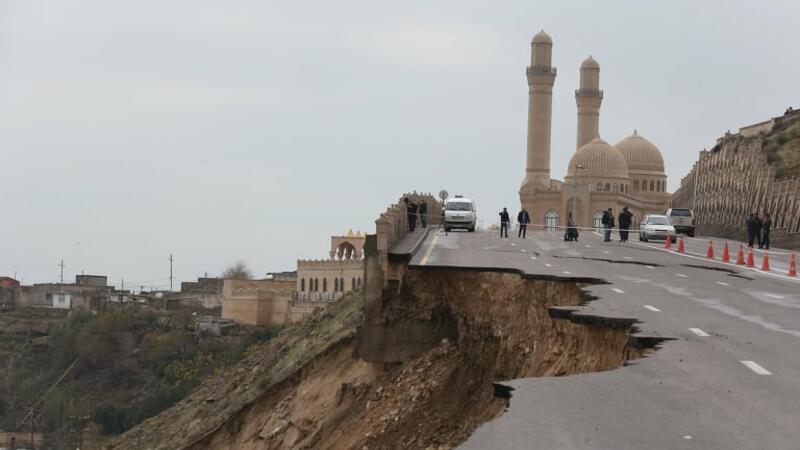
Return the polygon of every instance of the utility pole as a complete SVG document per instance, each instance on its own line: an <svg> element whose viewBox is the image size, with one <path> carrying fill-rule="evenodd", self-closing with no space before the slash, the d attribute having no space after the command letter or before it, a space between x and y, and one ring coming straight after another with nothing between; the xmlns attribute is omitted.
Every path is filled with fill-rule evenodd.
<svg viewBox="0 0 800 450"><path fill-rule="evenodd" d="M173 289L173 256L171 253L169 257L170 267L170 291L174 290Z"/></svg>
<svg viewBox="0 0 800 450"><path fill-rule="evenodd" d="M60 262L59 266L60 268L60 283L63 284L64 282L64 268L65 266L63 258Z"/></svg>
<svg viewBox="0 0 800 450"><path fill-rule="evenodd" d="M121 278L121 291L124 291L124 278Z"/></svg>
<svg viewBox="0 0 800 450"><path fill-rule="evenodd" d="M77 416L73 415L69 417L74 422L77 435L76 449L79 450L82 448L83 444L82 437L85 421L89 420L90 416L86 415L82 416Z"/></svg>
<svg viewBox="0 0 800 450"><path fill-rule="evenodd" d="M26 408L27 413L25 417L23 418L22 423L24 423L29 420L30 422L30 446L32 450L35 450L35 442L34 438L35 434L37 417L36 419L36 407L33 405L31 405Z"/></svg>

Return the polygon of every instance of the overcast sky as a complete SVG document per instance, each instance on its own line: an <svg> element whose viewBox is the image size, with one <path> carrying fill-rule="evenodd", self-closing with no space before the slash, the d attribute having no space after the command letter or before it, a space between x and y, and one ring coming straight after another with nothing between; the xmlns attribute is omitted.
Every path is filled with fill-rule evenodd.
<svg viewBox="0 0 800 450"><path fill-rule="evenodd" d="M82 272L107 275L114 284L168 287L169 253L174 254L176 281L217 274L230 262L243 258L258 273L294 269L296 258L327 258L328 236L351 228L373 232L377 214L406 190L438 192L441 188L475 198L483 218L492 220L501 206L517 209L519 185L524 175L527 98L525 67L529 62L531 36L543 28L554 38L553 59L559 73L554 86L552 177L562 179L575 146L576 110L574 99L579 63L591 53L601 64L601 88L605 90L600 126L602 138L614 144L636 129L662 149L672 191L701 151L727 130L781 115L788 105L800 106L799 4L795 1L616 1L576 2L536 1L493 2L373 1L220 1L0 0L0 276L17 274L25 283L57 281L60 259L65 259L65 279Z"/></svg>

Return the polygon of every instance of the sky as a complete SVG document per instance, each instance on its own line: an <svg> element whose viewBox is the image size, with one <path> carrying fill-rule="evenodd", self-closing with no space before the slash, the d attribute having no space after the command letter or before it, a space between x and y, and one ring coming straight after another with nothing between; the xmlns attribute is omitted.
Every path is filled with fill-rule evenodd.
<svg viewBox="0 0 800 450"><path fill-rule="evenodd" d="M515 211L525 166L527 95L525 68L529 63L531 37L542 28L554 38L553 63L559 69L554 88L551 177L561 179L575 147L576 111L574 96L580 62L591 54L601 65L601 87L605 92L600 121L600 137L614 144L636 130L659 147L665 158L669 190L675 190L701 151L726 132L782 114L787 106L800 107L798 40L800 3L792 1L503 1L242 1L0 0L0 276L16 274L25 283L56 282L63 259L65 280L78 273L105 274L114 285L169 288L169 254L174 256L175 285L206 274L217 275L230 263L243 259L256 274L294 269L296 259L327 258L330 236L352 229L373 232L376 216L405 191L460 194L475 199L481 218L489 222L504 205Z"/></svg>

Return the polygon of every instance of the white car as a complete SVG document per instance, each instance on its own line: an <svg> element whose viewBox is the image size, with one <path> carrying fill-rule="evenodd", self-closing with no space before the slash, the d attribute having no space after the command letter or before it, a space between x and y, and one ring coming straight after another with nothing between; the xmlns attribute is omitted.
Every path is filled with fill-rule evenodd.
<svg viewBox="0 0 800 450"><path fill-rule="evenodd" d="M661 215L651 214L653 215L648 215L641 221L640 226L639 240L646 242L652 239L657 239L666 240L667 235L671 236L672 243L677 241L676 231L669 217L665 215Z"/></svg>
<svg viewBox="0 0 800 450"><path fill-rule="evenodd" d="M465 229L470 232L474 232L477 220L477 216L474 202L470 199L458 195L446 201L444 211L444 229L449 232L452 229Z"/></svg>

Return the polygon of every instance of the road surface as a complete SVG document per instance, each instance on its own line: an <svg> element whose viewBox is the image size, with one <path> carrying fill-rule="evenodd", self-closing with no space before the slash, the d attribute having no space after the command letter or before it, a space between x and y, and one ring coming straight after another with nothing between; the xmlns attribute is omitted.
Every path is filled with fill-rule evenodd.
<svg viewBox="0 0 800 450"><path fill-rule="evenodd" d="M430 233L412 258L411 265L521 269L527 273L569 278L602 278L610 284L589 286L586 290L598 299L579 309L587 314L638 319L639 335L673 338L652 354L614 371L555 378L531 378L505 381L514 389L508 413L481 426L461 448L466 449L800 449L800 279L785 276L790 252L775 251L772 273L706 260L707 239L687 240L687 255L664 250L662 242L640 243L634 234L628 243L604 243L596 233L584 232L579 242L564 242L561 233L530 232L527 239L501 239L493 233ZM715 241L715 256L721 257L721 241ZM737 246L730 249L735 262Z"/></svg>

